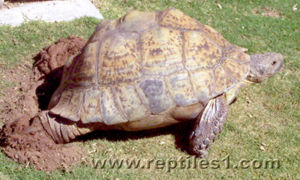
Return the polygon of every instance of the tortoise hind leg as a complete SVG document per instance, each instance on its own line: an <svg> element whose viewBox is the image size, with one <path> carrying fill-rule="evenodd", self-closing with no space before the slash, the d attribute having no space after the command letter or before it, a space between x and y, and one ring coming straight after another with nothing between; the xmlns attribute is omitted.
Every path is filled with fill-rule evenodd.
<svg viewBox="0 0 300 180"><path fill-rule="evenodd" d="M56 143L65 143L69 142L74 139L78 136L86 134L90 132L94 131L94 129L82 127L78 127L76 122L73 122L66 119L49 114L49 111L43 111L36 117L39 118L41 122L43 127Z"/></svg>
<svg viewBox="0 0 300 180"><path fill-rule="evenodd" d="M228 111L228 107L225 96L221 95L209 101L204 110L197 118L194 128L190 136L190 147L191 153L192 153L203 158L207 156L208 155L208 151L207 151L212 142L214 141L216 137L221 131L227 117Z"/></svg>

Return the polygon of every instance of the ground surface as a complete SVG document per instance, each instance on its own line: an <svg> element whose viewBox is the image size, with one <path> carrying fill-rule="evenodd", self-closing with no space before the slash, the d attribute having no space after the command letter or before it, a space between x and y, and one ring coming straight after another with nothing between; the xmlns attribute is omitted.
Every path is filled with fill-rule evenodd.
<svg viewBox="0 0 300 180"><path fill-rule="evenodd" d="M39 111L46 109L52 94L59 84L61 78L63 66L70 56L74 55L80 52L87 40L77 37L71 37L64 39L62 39L50 46L45 48L34 58L35 60L32 70L34 72L23 72L21 76L14 74L9 75L10 79L22 84L17 88L23 93L16 93L11 91L12 96L2 99L6 102L4 107L1 107L2 112L0 117L5 124L0 135L0 144L4 153L9 157L23 164L33 165L35 169L47 171L52 171L58 168L66 169L83 158L84 154L85 154L83 149L71 143L67 145L61 145L55 144L51 138L44 130L40 122L36 117ZM21 66L15 67L21 70Z"/></svg>
<svg viewBox="0 0 300 180"><path fill-rule="evenodd" d="M36 170L29 164L20 164L10 160L6 155L0 153L0 179L37 179L41 178L54 179L62 178L67 179L93 179L97 177L103 179L170 179L229 178L249 178L257 177L271 179L277 178L294 179L299 178L300 128L299 122L300 96L300 84L299 80L300 72L300 33L299 10L292 9L298 1L294 0L282 1L278 0L262 1L186 1L147 1L128 0L124 1L106 0L93 0L94 4L98 7L106 19L111 19L123 16L129 9L150 10L159 10L169 7L178 8L203 23L212 26L224 35L230 42L249 49L249 53L259 53L267 51L274 51L282 53L285 58L285 66L283 71L265 83L246 88L241 91L236 102L230 106L230 113L223 131L210 150L208 161L211 165L205 166L193 166L194 159L186 153L186 143L188 132L193 124L185 124L158 130L134 133L118 132L97 132L83 138L72 145L84 150L87 154L80 164L76 164L72 167L59 169L49 174L43 171ZM20 97L27 98L31 96L22 96L33 87L23 85L32 82L30 78L35 81L31 68L36 56L42 48L70 35L82 37L86 39L90 36L99 21L89 18L85 18L69 23L59 23L49 24L38 22L27 24L16 28L0 27L0 100L1 124L20 116L30 116L40 109L44 109L48 98L48 94L39 93L37 99L28 101L30 107L41 106L38 108L27 108L17 101L24 102ZM281 166L273 168L261 166L256 162L264 162L269 159L274 160L279 160ZM240 165L243 160L249 161L247 168L234 165ZM220 166L213 165L212 160L219 161ZM140 161L140 166L133 164L133 160ZM16 116L12 118L8 113L12 112ZM179 166L180 162L184 162L185 166ZM175 161L177 166L173 168ZM50 142L41 142L45 144Z"/></svg>

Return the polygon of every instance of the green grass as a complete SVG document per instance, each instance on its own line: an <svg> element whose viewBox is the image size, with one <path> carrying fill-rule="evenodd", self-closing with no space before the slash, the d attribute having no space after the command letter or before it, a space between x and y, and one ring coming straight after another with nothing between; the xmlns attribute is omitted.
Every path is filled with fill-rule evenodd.
<svg viewBox="0 0 300 180"><path fill-rule="evenodd" d="M273 179L277 178L284 179L294 179L299 178L300 170L300 83L299 79L300 75L300 10L293 12L292 8L294 4L300 5L299 0L268 0L264 1L256 0L209 1L201 0L160 0L94 0L106 19L113 19L122 16L130 9L149 10L161 10L167 7L174 7L179 9L203 23L211 26L220 32L230 42L249 49L249 53L259 53L267 51L274 51L282 53L285 58L285 65L284 70L274 77L266 82L245 88L240 92L238 100L230 106L230 114L223 131L210 150L210 155L208 160L219 159L229 156L233 165L242 159L253 160L280 159L280 167L276 169L250 168L246 169L234 168L227 169L223 166L217 169L210 168L204 169L183 169L177 168L168 173L165 169L152 168L148 169L107 168L94 168L90 159L106 159L110 158L131 159L160 159L164 160L189 156L176 147L176 142L184 133L177 133L185 131L186 127L178 126L156 131L153 136L150 132L128 133L113 132L113 134L97 132L98 138L85 142L83 146L94 153L83 163L66 172L58 170L49 174L13 162L0 152L0 179L58 179L62 178L69 179L92 179L96 177L104 179L116 178L123 179L197 179L212 178L218 179L227 178L244 179L262 178ZM60 23L50 24L39 22L29 23L17 28L0 27L0 67L3 72L8 68L13 67L21 63L28 62L32 63L32 57L42 48L54 42L60 38L72 35L87 37L91 34L98 22L97 20L90 18L85 18L68 23ZM253 14L252 9L270 7L280 13L281 17L277 18ZM6 94L2 89L11 83L2 81L0 76L0 92ZM265 151L259 149L263 143ZM124 137L117 141L118 137ZM217 2L222 8L218 7Z"/></svg>

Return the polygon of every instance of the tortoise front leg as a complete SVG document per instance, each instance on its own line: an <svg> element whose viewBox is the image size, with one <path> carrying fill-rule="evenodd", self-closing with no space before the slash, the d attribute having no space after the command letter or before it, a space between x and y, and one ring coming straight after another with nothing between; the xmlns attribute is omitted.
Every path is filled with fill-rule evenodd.
<svg viewBox="0 0 300 180"><path fill-rule="evenodd" d="M228 91L227 90L225 97L226 95L227 103L228 105L232 104L235 100L237 96L237 95L241 88L242 88L248 84L250 84L250 82L248 81L242 81L238 83L232 88Z"/></svg>
<svg viewBox="0 0 300 180"><path fill-rule="evenodd" d="M86 134L90 132L94 131L94 129L84 127L80 127L79 128L78 123L50 114L49 111L43 111L35 118L40 120L42 124L42 125L46 131L52 138L56 143L65 143L69 142L74 139L78 136Z"/></svg>
<svg viewBox="0 0 300 180"><path fill-rule="evenodd" d="M209 101L204 110L197 118L194 128L190 136L190 149L191 153L201 157L207 157L208 153L208 149L217 136L221 131L228 114L228 107L225 96L221 95Z"/></svg>

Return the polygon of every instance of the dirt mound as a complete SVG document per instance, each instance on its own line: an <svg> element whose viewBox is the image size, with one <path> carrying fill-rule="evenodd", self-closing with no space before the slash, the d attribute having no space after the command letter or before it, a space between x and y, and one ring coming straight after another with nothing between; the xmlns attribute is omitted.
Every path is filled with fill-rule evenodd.
<svg viewBox="0 0 300 180"><path fill-rule="evenodd" d="M35 62L34 65L34 69L35 75L43 74L44 83L36 89L37 97L38 95L39 107L42 111L43 110L47 109L48 103L50 100L51 96L56 89L59 85L62 76L63 70L63 66L70 57L74 56L79 53L86 43L88 41L80 37L70 36L69 38L63 39L58 40L55 44L49 46L40 51L40 53L34 58Z"/></svg>
<svg viewBox="0 0 300 180"><path fill-rule="evenodd" d="M80 147L73 144L61 145L55 144L48 134L46 133L41 125L39 120L33 119L31 120L25 117L24 117L4 126L0 139L3 152L9 157L21 163L29 164L33 165L37 169L41 170L50 171L54 170L57 168L68 169L69 166L75 163L80 161L84 154L84 151Z"/></svg>
<svg viewBox="0 0 300 180"><path fill-rule="evenodd" d="M63 39L58 40L56 43L45 48L35 57L35 62L34 66L36 66L40 72L45 73L43 74L48 74L58 68L63 66L68 59L73 55L77 54L83 48L87 41L86 40L79 37L71 36L69 38Z"/></svg>
<svg viewBox="0 0 300 180"><path fill-rule="evenodd" d="M79 162L85 153L83 149L78 146L74 143L64 145L56 144L44 130L40 122L35 117L42 108L46 108L52 94L58 85L62 72L62 67L68 58L80 52L86 42L84 39L76 37L70 37L65 39L61 39L54 44L42 50L34 59L36 60L35 65L34 72L29 70L29 67L23 66L17 70L10 70L12 76L7 76L8 80L15 80L19 86L17 88L5 89L10 96L3 99L4 105L0 106L0 118L5 124L0 133L0 143L2 151L9 157L21 163L29 164L33 165L36 169L51 171L57 168L61 168L65 169L77 162ZM22 71L22 73L12 73Z"/></svg>

